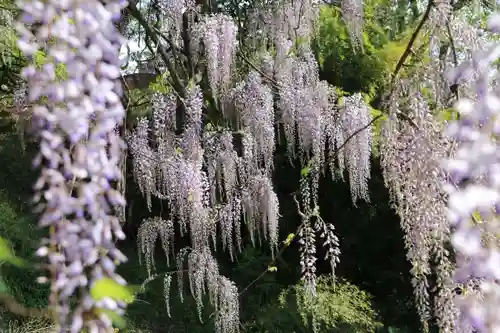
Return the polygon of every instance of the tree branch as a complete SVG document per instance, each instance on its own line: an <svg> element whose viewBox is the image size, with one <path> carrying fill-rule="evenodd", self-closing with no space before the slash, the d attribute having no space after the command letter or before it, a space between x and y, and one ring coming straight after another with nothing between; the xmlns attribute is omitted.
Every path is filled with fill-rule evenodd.
<svg viewBox="0 0 500 333"><path fill-rule="evenodd" d="M431 10L434 4L434 0L429 0L425 11L419 23L416 28L413 32L407 45L403 53L399 59L393 72L391 75L391 80L389 86L389 91L386 96L381 98L381 102L382 106L389 99L390 99L394 91L395 87L395 83L398 75L405 63L410 54L412 54L412 48L417 38L425 23L428 19L430 15ZM409 116L405 114L400 112L396 116L410 123L413 127L418 129L418 127L415 123Z"/></svg>
<svg viewBox="0 0 500 333"><path fill-rule="evenodd" d="M246 63L256 71L264 78L266 79L274 85L274 86L279 88L281 86L274 78L270 77L267 75L262 71L253 63L241 52L240 52L236 55L238 56Z"/></svg>
<svg viewBox="0 0 500 333"><path fill-rule="evenodd" d="M458 60L457 53L451 28L449 22L447 20L446 24L449 40L451 48L453 60L455 67L458 67ZM451 92L454 94L457 101L459 100L459 97L458 84L453 84L450 88Z"/></svg>
<svg viewBox="0 0 500 333"><path fill-rule="evenodd" d="M130 13L139 23L144 29L146 34L146 39L150 39L156 44L159 53L168 70L173 82L172 83L173 87L183 99L186 95L185 88L174 67L167 53L167 51L162 44L157 34L153 29L148 23L141 13L137 7L136 0L130 0L129 3L128 9Z"/></svg>
<svg viewBox="0 0 500 333"><path fill-rule="evenodd" d="M392 75L391 83L391 87L393 86L398 74L406 60L410 54L414 43L425 23L429 17L431 9L432 9L434 2L433 0L429 0L426 10L424 13L422 18L415 30L412 34L405 50L401 56L398 62Z"/></svg>
<svg viewBox="0 0 500 333"><path fill-rule="evenodd" d="M53 319L52 315L50 310L45 308L26 308L15 299L11 296L6 294L0 294L0 304L11 313L19 316L26 317L36 317L40 318Z"/></svg>
<svg viewBox="0 0 500 333"><path fill-rule="evenodd" d="M333 157L336 157L340 152L347 144L350 140L351 140L357 135L368 128L370 126L383 116L384 115L380 114L372 119L371 121L362 127L353 132L350 136L346 138L344 142L334 151Z"/></svg>

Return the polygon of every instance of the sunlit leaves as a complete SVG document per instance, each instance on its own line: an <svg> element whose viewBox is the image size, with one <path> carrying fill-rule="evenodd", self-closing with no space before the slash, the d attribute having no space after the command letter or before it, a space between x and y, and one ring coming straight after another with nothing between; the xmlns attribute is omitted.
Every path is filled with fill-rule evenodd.
<svg viewBox="0 0 500 333"><path fill-rule="evenodd" d="M110 298L119 301L127 303L132 303L135 297L132 287L128 286L122 285L110 278L101 278L92 284L89 292L91 297L98 301L106 298Z"/></svg>
<svg viewBox="0 0 500 333"><path fill-rule="evenodd" d="M315 332L321 332L325 330L343 330L361 332L374 332L383 325L377 319L377 314L371 307L371 296L365 292L360 290L355 286L347 282L326 277L322 277L318 279L317 288L317 296L313 298L308 293L307 289L302 285L295 286L281 293L279 300L283 307L288 304L295 303L298 314L305 329Z"/></svg>
<svg viewBox="0 0 500 333"><path fill-rule="evenodd" d="M24 261L20 258L16 256L12 250L12 249L6 240L0 237L0 261L6 262L12 265L20 267L24 265Z"/></svg>
<svg viewBox="0 0 500 333"><path fill-rule="evenodd" d="M291 242L294 240L296 235L294 233L290 233L287 237L283 242L284 246L286 247L290 246Z"/></svg>

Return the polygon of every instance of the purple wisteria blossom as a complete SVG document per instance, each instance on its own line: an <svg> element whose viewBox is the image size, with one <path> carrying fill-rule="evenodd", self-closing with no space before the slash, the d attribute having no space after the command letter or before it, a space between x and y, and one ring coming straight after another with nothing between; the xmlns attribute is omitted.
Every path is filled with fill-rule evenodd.
<svg viewBox="0 0 500 333"><path fill-rule="evenodd" d="M476 53L469 62L461 66L449 76L455 81L472 71L478 73L475 85L476 99L461 99L455 107L460 114L459 120L452 122L447 129L447 134L455 138L459 144L458 150L453 158L447 161L445 168L449 174L449 182L446 188L449 193L449 219L453 229L452 241L457 257L457 265L455 276L457 282L465 283L471 280L479 280L479 292L466 294L457 299L461 312L457 328L474 328L477 332L500 333L500 250L497 238L500 231L500 226L498 217L500 201L500 147L498 143L498 135L500 126L500 99L497 91L490 89L491 81L497 75L493 70L493 62L500 57L500 46L497 44ZM500 15L494 15L488 22L489 28L495 32L500 31Z"/></svg>
<svg viewBox="0 0 500 333"><path fill-rule="evenodd" d="M114 188L121 175L118 165L124 146L117 130L124 118L124 109L120 100L120 83L116 80L120 76L119 53L123 40L114 25L126 3L122 1L100 0L20 0L18 4L22 11L17 29L20 35L18 46L28 58L43 49L48 59L42 66L29 65L22 70L29 88L28 101L37 105L33 106L33 116L39 139L40 151L33 164L40 169L40 176L35 185L35 200L41 213L39 225L50 228L50 238L45 240L36 254L48 258L51 274L51 291L50 304L58 315L58 332L79 332L86 327L90 333L107 332L111 329L111 320L107 314L111 311L122 315L125 303L104 297L96 302L88 293L95 281L105 277L125 286L125 280L115 273L115 266L127 259L116 247L115 242L125 237L115 213L115 208L126 204L121 194ZM57 76L56 69L61 64L65 72L62 78Z"/></svg>

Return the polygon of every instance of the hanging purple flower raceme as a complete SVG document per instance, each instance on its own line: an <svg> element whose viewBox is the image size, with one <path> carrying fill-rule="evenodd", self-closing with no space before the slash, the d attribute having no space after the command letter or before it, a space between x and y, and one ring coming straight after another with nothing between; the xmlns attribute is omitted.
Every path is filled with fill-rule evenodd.
<svg viewBox="0 0 500 333"><path fill-rule="evenodd" d="M20 34L19 47L29 59L43 47L48 61L39 68L29 64L22 72L28 84L30 103L38 104L32 108L41 150L33 163L40 168L40 177L35 185L35 200L41 213L39 225L50 228L50 237L44 241L37 254L48 258L51 272L51 289L50 304L58 315L58 332L79 332L86 327L89 333L109 332L112 327L108 312L123 313L126 304L109 298L93 299L89 292L94 282L102 278L111 279L124 286L126 281L114 272L116 265L127 260L125 256L116 248L115 241L125 237L118 220L114 215L116 207L125 205L125 199L114 188L121 175L118 164L125 146L116 129L123 122L124 110L120 100L121 91L117 79L120 75L118 56L123 40L114 25L126 3L122 1L97 0L19 0L19 7L23 10L17 28ZM56 69L59 64L65 69L64 78L57 77Z"/></svg>
<svg viewBox="0 0 500 333"><path fill-rule="evenodd" d="M471 293L461 296L457 299L461 312L458 324L463 329L473 327L476 332L500 333L500 246L498 240L500 229L499 211L500 197L500 147L498 143L498 135L500 126L500 99L496 93L489 88L491 80L496 74L492 69L492 63L500 57L500 45L495 45L476 53L470 62L450 75L453 79L458 79L472 70L479 74L475 84L476 100L463 99L457 103L456 108L460 115L459 120L451 123L447 129L447 134L455 138L459 145L455 156L446 163L445 168L449 174L447 189L449 193L449 219L453 230L452 243L456 252L457 264L455 275L457 282L464 283L473 280L479 281L479 293ZM489 28L496 32L500 30L500 14L489 20Z"/></svg>

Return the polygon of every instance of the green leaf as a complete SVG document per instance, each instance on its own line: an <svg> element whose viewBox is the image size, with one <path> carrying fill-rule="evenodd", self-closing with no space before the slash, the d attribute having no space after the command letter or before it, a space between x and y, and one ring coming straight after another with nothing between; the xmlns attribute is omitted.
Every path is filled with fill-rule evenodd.
<svg viewBox="0 0 500 333"><path fill-rule="evenodd" d="M314 164L315 163L315 159L313 158L309 160L307 164L301 171L301 176L303 177L307 177L309 173L311 168Z"/></svg>
<svg viewBox="0 0 500 333"><path fill-rule="evenodd" d="M7 294L9 293L9 289L3 278L0 275L0 294Z"/></svg>
<svg viewBox="0 0 500 333"><path fill-rule="evenodd" d="M311 169L308 166L304 167L301 171L301 175L302 177L306 177L308 174L310 170Z"/></svg>
<svg viewBox="0 0 500 333"><path fill-rule="evenodd" d="M285 247L288 247L291 243L295 237L295 234L294 233L290 233L287 237L283 242Z"/></svg>
<svg viewBox="0 0 500 333"><path fill-rule="evenodd" d="M20 267L24 266L24 264L23 260L14 255L13 251L9 245L4 239L0 237L0 261L4 261L15 266Z"/></svg>
<svg viewBox="0 0 500 333"><path fill-rule="evenodd" d="M133 292L134 287L125 286L121 285L114 280L110 278L101 278L94 283L90 290L90 296L96 300L100 300L107 297L118 301L122 301L128 303L133 303L135 296L134 290Z"/></svg>
<svg viewBox="0 0 500 333"><path fill-rule="evenodd" d="M14 256L8 244L4 239L0 237L0 260L6 260L11 257Z"/></svg>
<svg viewBox="0 0 500 333"><path fill-rule="evenodd" d="M480 223L482 223L483 220L479 212L478 211L474 211L471 215L475 222Z"/></svg>
<svg viewBox="0 0 500 333"><path fill-rule="evenodd" d="M456 117L456 111L452 108L444 108L439 114L440 117L439 117L441 121L447 121L454 120Z"/></svg>
<svg viewBox="0 0 500 333"><path fill-rule="evenodd" d="M190 90L194 88L196 84L194 79L190 79L188 82L187 86L188 90Z"/></svg>

